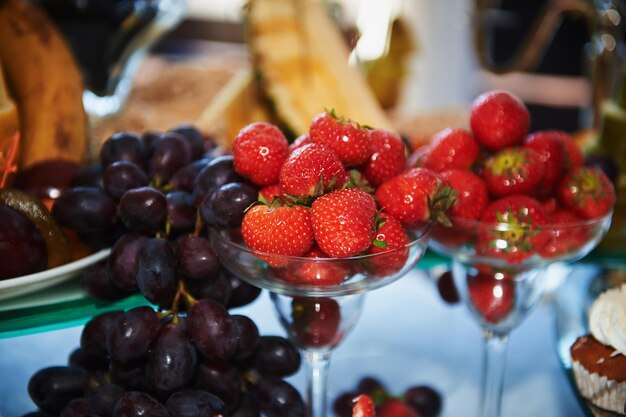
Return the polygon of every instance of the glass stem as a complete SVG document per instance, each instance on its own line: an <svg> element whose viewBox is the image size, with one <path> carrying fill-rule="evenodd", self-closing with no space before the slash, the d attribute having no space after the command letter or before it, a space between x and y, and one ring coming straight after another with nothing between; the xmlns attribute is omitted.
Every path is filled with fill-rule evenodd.
<svg viewBox="0 0 626 417"><path fill-rule="evenodd" d="M331 355L330 351L321 352L317 351L310 351L304 350L302 353L308 368L307 381L306 381L308 417L325 417L327 404L327 381Z"/></svg>
<svg viewBox="0 0 626 417"><path fill-rule="evenodd" d="M484 340L483 375L482 388L481 417L500 417L504 377L506 354L508 343L508 334L504 333L498 333L485 329L483 334Z"/></svg>

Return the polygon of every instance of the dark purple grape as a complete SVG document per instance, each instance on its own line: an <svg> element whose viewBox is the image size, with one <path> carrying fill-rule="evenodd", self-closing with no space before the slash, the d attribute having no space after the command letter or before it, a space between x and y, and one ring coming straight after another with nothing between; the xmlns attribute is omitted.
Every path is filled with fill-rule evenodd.
<svg viewBox="0 0 626 417"><path fill-rule="evenodd" d="M301 357L299 352L289 340L279 336L269 336L265 335L260 337L259 344L255 352L252 366L260 373L264 375L280 377L284 377L292 375L297 372L301 364Z"/></svg>
<svg viewBox="0 0 626 417"><path fill-rule="evenodd" d="M40 410L38 411L33 411L22 415L21 417L54 417L53 415Z"/></svg>
<svg viewBox="0 0 626 417"><path fill-rule="evenodd" d="M160 324L156 313L152 308L145 306L141 306L130 309L111 326L107 335L107 350L110 356L113 361L124 362L144 357L160 331Z"/></svg>
<svg viewBox="0 0 626 417"><path fill-rule="evenodd" d="M193 196L189 193L185 191L174 190L166 194L167 210L167 220L169 228L169 236L175 237L186 233L190 233L194 231L196 223L196 208L193 202Z"/></svg>
<svg viewBox="0 0 626 417"><path fill-rule="evenodd" d="M87 396L89 403L89 405L93 413L103 417L112 417L115 404L121 398L125 391L122 387L111 383L105 383L107 384L100 385L90 391Z"/></svg>
<svg viewBox="0 0 626 417"><path fill-rule="evenodd" d="M405 402L415 410L420 416L427 417L436 417L440 412L442 408L442 396L435 390L428 386L414 386L416 387L411 387L406 390L403 396Z"/></svg>
<svg viewBox="0 0 626 417"><path fill-rule="evenodd" d="M149 181L148 177L141 167L129 161L117 161L108 166L104 171L103 176L103 186L108 195L117 200L119 200L121 197L127 190L148 185Z"/></svg>
<svg viewBox="0 0 626 417"><path fill-rule="evenodd" d="M196 280L186 279L185 284L187 291L196 299L208 298L214 300L225 307L230 298L232 290L230 280L225 275L221 273L222 268L221 267L213 279L207 280Z"/></svg>
<svg viewBox="0 0 626 417"><path fill-rule="evenodd" d="M245 393L241 397L239 403L237 407L230 415L230 417L261 417L260 407L256 399L249 394Z"/></svg>
<svg viewBox="0 0 626 417"><path fill-rule="evenodd" d="M71 187L90 187L103 188L103 175L104 169L102 165L98 162L95 163L87 164L80 167L76 174L70 183Z"/></svg>
<svg viewBox="0 0 626 417"><path fill-rule="evenodd" d="M338 396L333 402L333 411L337 417L352 417L353 413L354 400L359 394L352 392L345 392Z"/></svg>
<svg viewBox="0 0 626 417"><path fill-rule="evenodd" d="M230 366L230 364L220 365L208 363L201 363L198 367L196 378L196 387L207 391L213 394L219 398L224 402L226 411L234 409L238 402L241 391L241 376L237 368Z"/></svg>
<svg viewBox="0 0 626 417"><path fill-rule="evenodd" d="M116 202L101 189L93 187L76 187L68 190L57 199L52 209L52 215L59 224L79 232L96 232L109 229L115 226L117 222L116 209Z"/></svg>
<svg viewBox="0 0 626 417"><path fill-rule="evenodd" d="M159 190L153 187L147 186L133 189L126 191L122 196L119 202L117 210L117 214L125 226L130 230L134 232L146 234L154 234L164 228L167 215L167 201L165 195Z"/></svg>
<svg viewBox="0 0 626 417"><path fill-rule="evenodd" d="M156 341L148 353L145 369L147 388L157 399L164 400L174 393L189 385L195 375L197 367L197 352L185 332L176 325L171 324L163 327Z"/></svg>
<svg viewBox="0 0 626 417"><path fill-rule="evenodd" d="M176 273L176 256L172 245L167 239L161 238L150 238L143 245L139 253L137 269L137 284L140 291L148 301L152 303L164 308L169 308L172 304L178 288L178 281Z"/></svg>
<svg viewBox="0 0 626 417"><path fill-rule="evenodd" d="M266 376L260 379L254 387L254 392L253 394L259 403L262 412L269 417L305 417L306 411L304 402L298 391L289 383L279 378Z"/></svg>
<svg viewBox="0 0 626 417"><path fill-rule="evenodd" d="M131 293L122 289L112 282L110 274L108 263L106 260L97 263L85 269L80 275L80 280L81 286L87 294L99 300L110 301L118 300L129 296Z"/></svg>
<svg viewBox="0 0 626 417"><path fill-rule="evenodd" d="M91 414L90 406L88 401L85 397L81 397L70 400L60 413L59 417L79 417Z"/></svg>
<svg viewBox="0 0 626 417"><path fill-rule="evenodd" d="M203 237L189 235L176 240L176 254L178 258L179 266L180 270L187 278L195 280L208 280L213 278L216 274L220 265L218 256L209 241Z"/></svg>
<svg viewBox="0 0 626 417"><path fill-rule="evenodd" d="M141 391L145 390L145 360L142 356L142 358L125 362L118 362L114 360L109 363L108 374L111 382L122 387L126 390L137 390Z"/></svg>
<svg viewBox="0 0 626 417"><path fill-rule="evenodd" d="M18 171L12 187L23 190L36 197L44 201L51 199L53 200L70 188L73 179L76 175L80 166L78 163L65 160L54 159L42 161Z"/></svg>
<svg viewBox="0 0 626 417"><path fill-rule="evenodd" d="M186 191L190 193L193 193L195 179L198 173L211 162L215 158L207 157L202 158L194 161L176 171L170 180L169 184L173 189Z"/></svg>
<svg viewBox="0 0 626 417"><path fill-rule="evenodd" d="M369 395L373 394L377 392L386 392L386 389L384 385L378 378L370 376L365 376L360 379L357 385L356 391L359 393L363 393Z"/></svg>
<svg viewBox="0 0 626 417"><path fill-rule="evenodd" d="M108 259L108 268L111 281L120 288L126 291L135 291L138 289L137 282L137 277L139 253L144 244L149 239L145 236L133 233L129 233L122 236L113 246Z"/></svg>
<svg viewBox="0 0 626 417"><path fill-rule="evenodd" d="M235 361L240 362L252 356L256 350L260 342L260 336L258 328L252 319L243 315L231 315L232 318L235 325L235 330L238 343L236 352L234 357Z"/></svg>
<svg viewBox="0 0 626 417"><path fill-rule="evenodd" d="M236 182L243 182L242 178L234 171L232 155L224 155L214 159L197 174L194 184L194 201L198 203L204 198L204 196L209 194L218 187L227 183Z"/></svg>
<svg viewBox="0 0 626 417"><path fill-rule="evenodd" d="M171 417L205 417L214 415L222 412L223 408L223 404L221 400L212 394L204 390L196 389L184 389L173 394L168 398L165 404L168 411Z"/></svg>
<svg viewBox="0 0 626 417"><path fill-rule="evenodd" d="M95 249L99 250L111 247L126 231L121 223L116 223L116 224L106 229L86 232L78 232L77 234L81 242Z"/></svg>
<svg viewBox="0 0 626 417"><path fill-rule="evenodd" d="M191 151L192 160L196 160L202 157L205 152L204 143L204 138L202 132L192 125L190 124L182 124L170 129L170 132L178 133L189 143Z"/></svg>
<svg viewBox="0 0 626 417"><path fill-rule="evenodd" d="M69 354L68 363L69 366L83 369L92 375L97 375L107 371L109 365L109 361L107 357L95 357L88 354L81 348L77 348Z"/></svg>
<svg viewBox="0 0 626 417"><path fill-rule="evenodd" d="M192 161L191 146L182 135L172 132L166 132L154 144L154 152L151 156L148 163L148 171L150 176L158 182L167 183L175 172L188 164Z"/></svg>
<svg viewBox="0 0 626 417"><path fill-rule="evenodd" d="M148 394L137 391L129 391L124 393L115 406L113 414L114 417L136 417L140 416L159 417L170 417L166 408L154 398Z"/></svg>
<svg viewBox="0 0 626 417"><path fill-rule="evenodd" d="M10 207L4 205L0 205L0 260L0 280L26 275L44 270L47 266L47 248L44 240L41 234L34 224L24 215L18 211Z"/></svg>
<svg viewBox="0 0 626 417"><path fill-rule="evenodd" d="M144 161L145 149L143 143L137 134L130 132L118 132L113 135L102 144L100 151L100 159L101 165L105 168L109 165L115 162L124 160L134 163L139 166L144 166Z"/></svg>
<svg viewBox="0 0 626 417"><path fill-rule="evenodd" d="M230 297L227 304L227 308L230 309L248 305L258 298L261 292L261 289L250 284L242 280L223 268L224 273L229 277L232 290Z"/></svg>
<svg viewBox="0 0 626 417"><path fill-rule="evenodd" d="M594 167L598 168L605 173L605 174L611 181L616 186L619 174L619 166L614 157L610 156L612 155L597 153L592 153L585 156L584 165L588 167Z"/></svg>
<svg viewBox="0 0 626 417"><path fill-rule="evenodd" d="M34 374L29 380L27 389L31 399L37 407L47 412L54 414L59 414L68 402L72 399L82 397L85 393L88 387L89 381L89 375L85 370L78 368L62 366L54 366L41 369Z"/></svg>
<svg viewBox="0 0 626 417"><path fill-rule="evenodd" d="M228 229L240 227L246 209L258 199L258 191L252 187L242 183L234 182L219 186L213 191L202 199L199 207L199 211L203 220L218 229Z"/></svg>
<svg viewBox="0 0 626 417"><path fill-rule="evenodd" d="M192 306L188 313L187 322L188 332L196 348L208 359L223 362L230 360L236 352L237 344L237 339L232 318L224 306L213 300L207 299L201 299Z"/></svg>
<svg viewBox="0 0 626 417"><path fill-rule="evenodd" d="M455 284L452 275L452 271L446 271L441 274L437 280L437 287L440 295L443 300L447 303L451 304L455 304L459 302L460 298Z"/></svg>
<svg viewBox="0 0 626 417"><path fill-rule="evenodd" d="M160 138L163 134L163 132L157 131L147 131L140 136L144 146L145 154L146 161L150 160L155 150L155 144Z"/></svg>
<svg viewBox="0 0 626 417"><path fill-rule="evenodd" d="M107 334L112 325L114 325L119 318L124 316L123 311L112 311L110 312L105 312L95 316L86 323L81 333L80 340L80 347L88 354L94 357L100 357L105 358L107 355L106 340Z"/></svg>

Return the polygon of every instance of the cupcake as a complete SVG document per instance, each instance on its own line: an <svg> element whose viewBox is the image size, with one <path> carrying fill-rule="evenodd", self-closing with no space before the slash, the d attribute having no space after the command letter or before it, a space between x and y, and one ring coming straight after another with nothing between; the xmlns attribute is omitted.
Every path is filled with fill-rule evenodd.
<svg viewBox="0 0 626 417"><path fill-rule="evenodd" d="M618 288L608 290L602 293L594 302L589 311L589 327L591 333L579 337L571 347L572 367L573 374L580 393L584 397L597 407L618 413L624 413L624 405L626 401L626 284Z"/></svg>

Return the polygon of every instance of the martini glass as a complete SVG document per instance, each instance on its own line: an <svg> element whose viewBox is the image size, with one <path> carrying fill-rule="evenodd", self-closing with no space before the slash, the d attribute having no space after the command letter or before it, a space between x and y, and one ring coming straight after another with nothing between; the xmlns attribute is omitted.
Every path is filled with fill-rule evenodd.
<svg viewBox="0 0 626 417"><path fill-rule="evenodd" d="M238 232L211 230L211 240L222 262L230 271L249 283L269 291L280 322L290 339L300 351L307 367L306 382L307 416L312 417L325 417L327 409L327 379L332 352L357 323L362 309L366 293L399 279L416 266L426 250L430 227L426 225L423 229L408 231L410 243L403 247L381 253L344 258L316 258L285 256L255 251L246 247Z"/></svg>
<svg viewBox="0 0 626 417"><path fill-rule="evenodd" d="M487 223L451 217L452 227L434 226L429 245L435 251L452 258L452 274L460 295L483 330L484 344L481 417L496 417L500 414L507 344L510 332L517 327L542 297L545 287L546 270L549 265L559 262L573 262L582 258L595 248L610 227L612 212L600 218L565 224L554 224L542 226L513 225L506 223Z"/></svg>

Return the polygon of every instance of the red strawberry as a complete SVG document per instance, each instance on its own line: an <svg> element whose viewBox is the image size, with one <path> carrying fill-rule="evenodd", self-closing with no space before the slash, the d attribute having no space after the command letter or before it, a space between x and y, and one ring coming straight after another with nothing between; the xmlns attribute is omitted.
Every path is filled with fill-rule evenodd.
<svg viewBox="0 0 626 417"><path fill-rule="evenodd" d="M545 132L560 141L563 147L564 157L563 159L564 169L567 172L575 168L581 167L584 162L584 156L580 147L572 136L566 132L558 130L549 130Z"/></svg>
<svg viewBox="0 0 626 417"><path fill-rule="evenodd" d="M445 212L454 202L452 190L449 186L445 186L440 176L427 168L413 168L386 181L379 186L375 193L379 204L385 211L393 216L406 226L413 227L431 220L438 220L445 221Z"/></svg>
<svg viewBox="0 0 626 417"><path fill-rule="evenodd" d="M369 130L360 126L356 122L349 120L337 115L334 111L320 113L314 117L309 129L309 134L313 142L320 143L329 146L346 166L355 166L363 164L370 158L372 151L369 136Z"/></svg>
<svg viewBox="0 0 626 417"><path fill-rule="evenodd" d="M235 171L240 175L251 180L255 184L262 186L276 183L282 165L289 154L289 144L283 133L274 125L263 122L255 122L241 129L238 133L233 144L233 162Z"/></svg>
<svg viewBox="0 0 626 417"><path fill-rule="evenodd" d="M296 149L310 143L312 143L312 141L309 134L308 133L304 133L296 138L290 145L289 147L291 152L292 152Z"/></svg>
<svg viewBox="0 0 626 417"><path fill-rule="evenodd" d="M242 223L241 230L244 241L250 249L279 255L300 256L307 252L313 243L313 235L311 219L311 211L306 207L297 205L293 206L269 206L260 204L252 207L246 211ZM281 265L280 259L264 259L273 266Z"/></svg>
<svg viewBox="0 0 626 417"><path fill-rule="evenodd" d="M340 330L341 316L340 306L334 299L328 298L315 298L294 298L292 301L292 317L293 321L292 330L292 335L298 342L300 346L315 348L327 346L334 347L341 339L342 335Z"/></svg>
<svg viewBox="0 0 626 417"><path fill-rule="evenodd" d="M374 237L374 231L376 211L376 204L372 196L361 190L352 188L347 188L326 194L318 198L313 202L311 210L312 216L312 222L315 240L320 248L328 255L332 257L347 257L357 255L368 249Z"/></svg>
<svg viewBox="0 0 626 417"><path fill-rule="evenodd" d="M479 143L489 150L494 151L521 143L528 132L530 124L530 117L527 107L516 95L503 91L491 91L479 95L472 103L470 113L470 125L475 138Z"/></svg>
<svg viewBox="0 0 626 417"><path fill-rule="evenodd" d="M615 191L611 182L604 172L597 168L589 167L581 167L569 172L558 187L558 195L562 204L571 209L588 218L595 218L603 216L608 213L612 209L616 199Z"/></svg>
<svg viewBox="0 0 626 417"><path fill-rule="evenodd" d="M440 172L451 169L457 169L468 170L478 158L480 152L478 143L468 130L457 128L456 129L448 128L437 133L434 137L428 151L424 156L422 162L422 166L430 169L436 172Z"/></svg>
<svg viewBox="0 0 626 417"><path fill-rule="evenodd" d="M395 398L391 398L386 401L380 405L377 415L379 417L420 417L410 406L400 399Z"/></svg>
<svg viewBox="0 0 626 417"><path fill-rule="evenodd" d="M586 221L584 217L572 211L566 210L558 210L549 215L549 224L552 226L562 225L562 227L554 227L550 229L551 233L550 238L545 246L540 251L541 256L548 258L552 258L569 254L577 251L589 241L589 231L579 223Z"/></svg>
<svg viewBox="0 0 626 417"><path fill-rule="evenodd" d="M503 273L482 271L473 276L467 276L468 292L472 305L475 310L484 321L491 324L497 324L506 318L513 311L514 305L514 301L515 285L512 278Z"/></svg>
<svg viewBox="0 0 626 417"><path fill-rule="evenodd" d="M542 206L538 201L531 197L522 194L504 197L489 204L486 209L480 221L491 224L505 223L507 228L497 227L479 229L477 249L480 254L499 257L512 264L519 263L525 260L534 254L544 246L550 236L540 228L548 222Z"/></svg>
<svg viewBox="0 0 626 417"><path fill-rule="evenodd" d="M404 142L398 135L390 131L379 129L370 131L370 140L373 152L362 168L362 173L372 186L377 186L388 179L399 174L404 170L407 161Z"/></svg>
<svg viewBox="0 0 626 417"><path fill-rule="evenodd" d="M375 417L375 405L373 400L369 396L365 395L359 395L355 400L352 417Z"/></svg>
<svg viewBox="0 0 626 417"><path fill-rule="evenodd" d="M537 195L542 196L547 196L551 194L560 181L564 173L564 162L565 154L563 142L549 131L541 131L530 134L525 140L524 147L532 149L537 153L544 168L543 177L541 183L541 187L537 189Z"/></svg>
<svg viewBox="0 0 626 417"><path fill-rule="evenodd" d="M321 144L311 143L294 150L285 161L280 171L279 182L282 193L295 197L320 196L323 192L338 188L344 185L348 178L348 174L336 154L329 148Z"/></svg>
<svg viewBox="0 0 626 417"><path fill-rule="evenodd" d="M498 153L487 159L482 175L488 190L494 196L499 197L516 194L531 194L537 189L543 177L544 166L538 153L529 148L512 147L500 150Z"/></svg>
<svg viewBox="0 0 626 417"><path fill-rule="evenodd" d="M409 239L401 223L392 216L382 211L378 216L380 224L376 231L375 241L367 251L367 254L379 254L389 252L385 255L380 255L368 259L367 269L377 276L383 276L390 275L400 270L405 264L408 257L408 250L405 246L409 243Z"/></svg>
<svg viewBox="0 0 626 417"><path fill-rule="evenodd" d="M330 286L340 284L345 278L349 271L350 267L339 260L327 261L329 262L302 261L292 262L282 276L285 281L303 285ZM330 259L319 247L314 244L308 252L304 254L304 258L319 259Z"/></svg>
<svg viewBox="0 0 626 417"><path fill-rule="evenodd" d="M456 202L449 210L449 216L467 219L475 220L481 217L489 201L487 186L481 177L469 171L456 169L441 172L441 176L456 193Z"/></svg>
<svg viewBox="0 0 626 417"><path fill-rule="evenodd" d="M282 198L282 192L279 184L275 183L261 188L259 191L259 194L266 202L270 203L276 198Z"/></svg>

